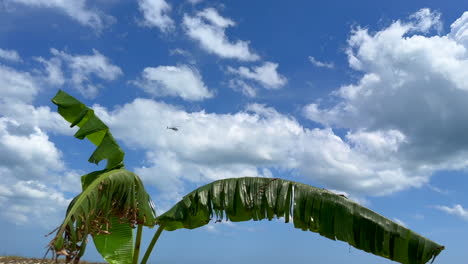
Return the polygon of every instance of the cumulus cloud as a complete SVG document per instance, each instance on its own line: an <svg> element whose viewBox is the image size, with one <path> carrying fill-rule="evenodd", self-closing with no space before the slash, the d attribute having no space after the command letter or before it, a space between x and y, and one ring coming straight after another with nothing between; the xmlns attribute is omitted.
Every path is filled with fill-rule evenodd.
<svg viewBox="0 0 468 264"><path fill-rule="evenodd" d="M62 154L50 140L47 134L38 127L32 127L30 125L9 117L0 117L0 159L0 176L2 180L0 187L0 216L11 222L19 225L29 223L33 221L49 229L58 224L69 201L62 191L70 191L77 192L76 188L79 184L79 177L61 177L62 173L66 175L77 174L72 171L68 171L62 159ZM59 183L63 184L63 190L55 188ZM71 188L71 181L75 187Z"/></svg>
<svg viewBox="0 0 468 264"><path fill-rule="evenodd" d="M0 102L14 101L18 101L31 102L40 89L33 75L28 72L24 72L18 71L10 67L4 66L0 64L0 87L2 87L0 90Z"/></svg>
<svg viewBox="0 0 468 264"><path fill-rule="evenodd" d="M112 111L99 106L94 107L95 111L112 129L114 136L129 146L145 151L146 155L144 166L134 169L145 181L159 188L158 199L173 201L187 191L184 186L204 184L214 180L230 177L255 176L271 177L275 171L280 177L283 172L319 182L328 188L344 191L357 198L367 195L384 195L411 187L421 186L427 182L427 178L418 173L407 175L400 168L394 166L394 160L380 157L391 156L404 142L405 138L397 132L382 132L371 135L365 133L351 134L343 139L339 137L330 129L309 129L302 126L293 118L263 105L255 104L248 105L243 111L230 114L222 114L208 113L204 111L190 112L174 106L148 99L137 99L132 102L116 108ZM180 129L176 132L165 128L169 125L176 124ZM143 136L150 131L152 136Z"/></svg>
<svg viewBox="0 0 468 264"><path fill-rule="evenodd" d="M48 136L48 132L68 134L73 133L64 120L47 106L37 106L33 105L35 99L45 88L50 83L49 77L54 72L53 67L46 63L46 71L38 69L31 69L27 71L20 71L14 68L0 65L0 136L0 177L3 181L0 185L0 217L16 224L27 224L33 221L45 227L50 228L58 224L69 201L64 192L76 192L79 187L79 175L74 171L67 168L62 158L62 154ZM37 59L40 63L45 63L42 59Z"/></svg>
<svg viewBox="0 0 468 264"><path fill-rule="evenodd" d="M140 11L143 12L144 20L143 25L150 27L155 27L159 28L163 32L167 32L173 30L175 27L174 22L168 14L171 10L171 6L164 0L139 0L138 2Z"/></svg>
<svg viewBox="0 0 468 264"><path fill-rule="evenodd" d="M282 87L287 83L287 79L285 77L278 73L277 69L279 64L270 62L265 62L262 66L258 66L251 69L242 66L237 69L231 68L233 67L228 67L228 71L233 74L237 75L241 78L254 81L260 84L265 88L270 89L278 89Z"/></svg>
<svg viewBox="0 0 468 264"><path fill-rule="evenodd" d="M68 134L72 133L67 128L66 122L57 113L53 113L48 106L41 106L37 107L32 104L35 98L46 85L49 84L49 77L41 71L35 70L30 72L26 71L20 71L11 67L0 65L0 98L0 112L3 118L1 122L7 122L4 120L9 120L8 123L15 122L25 129L26 127L32 132L36 126L45 131L51 131Z"/></svg>
<svg viewBox="0 0 468 264"><path fill-rule="evenodd" d="M318 60L314 57L313 56L309 56L308 58L311 63L317 67L332 69L335 67L334 63L332 62L323 62Z"/></svg>
<svg viewBox="0 0 468 264"><path fill-rule="evenodd" d="M22 61L22 60L18 53L14 50L10 50L2 49L0 47L0 59L4 59L5 60L14 62L18 62Z"/></svg>
<svg viewBox="0 0 468 264"><path fill-rule="evenodd" d="M90 98L94 98L98 93L100 86L92 77L96 77L106 81L111 81L116 79L122 74L122 70L117 66L112 64L110 60L99 52L93 49L93 55L72 55L56 49L51 49L51 53L55 56L49 60L39 58L39 61L44 63L45 66L48 73L48 79L50 83L61 85L65 82L68 82L84 96ZM69 76L64 79L62 71L65 66L68 70ZM60 68L62 64L64 67Z"/></svg>
<svg viewBox="0 0 468 264"><path fill-rule="evenodd" d="M428 8L423 8L418 11L411 15L410 14L410 19L414 19L414 23L412 25L414 30L420 31L424 33L427 33L430 29L434 28L435 29L439 32L441 31L443 26L441 20L440 21L441 15L439 12L436 12L432 11Z"/></svg>
<svg viewBox="0 0 468 264"><path fill-rule="evenodd" d="M24 5L32 7L45 8L50 8L59 10L63 12L81 24L87 26L100 30L114 19L113 17L103 14L97 10L93 10L87 7L86 0L60 1L52 0L6 0L7 3L12 3Z"/></svg>
<svg viewBox="0 0 468 264"><path fill-rule="evenodd" d="M195 68L185 65L179 66L160 66L152 68L152 67L144 68L141 79L131 82L140 87L148 93L157 96L178 96L186 100L193 101L197 101L213 97L213 93L206 87L199 72Z"/></svg>
<svg viewBox="0 0 468 264"><path fill-rule="evenodd" d="M73 55L55 49L51 49L52 57L48 59L40 57L34 59L43 65L44 69L34 69L29 72L23 72L0 64L0 85L7 88L0 89L1 101L12 103L21 102L30 104L41 88L41 87L52 86L59 87L68 84L79 91L85 97L92 98L96 96L101 87L99 80L111 81L116 79L122 74L122 70L117 66L112 64L109 59L96 50L90 55Z"/></svg>
<svg viewBox="0 0 468 264"><path fill-rule="evenodd" d="M68 135L73 135L75 129L70 129L69 125L57 112L53 111L47 106L36 106L23 102L8 101L0 103L0 112L6 117L19 123L22 127L27 128L31 131L36 127L38 127L42 130L46 132L57 133Z"/></svg>
<svg viewBox="0 0 468 264"><path fill-rule="evenodd" d="M23 180L17 182L10 186L6 185L0 184L0 201L1 215L9 221L18 225L27 224L33 222L40 225L45 228L52 228L59 224L65 210L70 200L64 197L63 193L57 191L37 181L31 180Z"/></svg>
<svg viewBox="0 0 468 264"><path fill-rule="evenodd" d="M61 153L49 139L47 135L37 127L31 129L28 125L24 125L15 120L4 117L0 118L0 146L2 150L0 154L0 167L5 171L9 172L10 176L20 179L47 179L49 171L58 171L63 169L64 165L61 159ZM7 178L9 175L2 175Z"/></svg>
<svg viewBox="0 0 468 264"><path fill-rule="evenodd" d="M239 40L235 42L231 42L226 35L225 31L227 27L235 26L235 22L231 19L220 16L216 9L208 8L198 12L194 17L184 14L183 23L187 35L198 42L203 49L210 53L215 54L223 58L237 59L243 61L254 61L259 59L260 57L250 50L248 41Z"/></svg>
<svg viewBox="0 0 468 264"><path fill-rule="evenodd" d="M457 204L452 207L444 206L435 206L436 209L443 211L449 214L457 216L466 221L468 221L468 210L464 208L463 207L462 205L458 204Z"/></svg>
<svg viewBox="0 0 468 264"><path fill-rule="evenodd" d="M451 27L451 31L449 34L450 38L454 39L456 42L461 43L466 47L468 46L468 10L467 12L463 12L465 13L453 23L451 24L450 29Z"/></svg>
<svg viewBox="0 0 468 264"><path fill-rule="evenodd" d="M467 168L468 137L464 131L468 131L468 118L465 112L468 93L468 48L464 35L468 24L467 13L452 24L451 31L446 35L420 35L418 31L427 34L431 28L437 28L440 24L440 14L423 9L411 16L407 22L399 20L373 34L362 28L354 28L348 41L349 46L347 50L349 65L354 69L362 73L360 80L355 83L345 85L331 93L337 103L326 106L315 103L310 104L304 108L305 115L310 119L327 127L334 127L348 130L347 139L350 145L371 157L373 161L379 163L385 160L394 171L383 177L399 177L403 181L414 179L411 175L419 175L419 185L428 179L435 170Z"/></svg>

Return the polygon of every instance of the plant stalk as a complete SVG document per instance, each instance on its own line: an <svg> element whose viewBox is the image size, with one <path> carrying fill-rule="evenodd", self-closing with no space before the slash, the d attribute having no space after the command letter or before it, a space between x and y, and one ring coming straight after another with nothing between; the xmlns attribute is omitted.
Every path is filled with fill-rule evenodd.
<svg viewBox="0 0 468 264"><path fill-rule="evenodd" d="M138 224L137 230L137 234L135 243L135 247L134 251L132 264L137 264L139 259L140 247L141 243L142 233L143 226L142 224Z"/></svg>
<svg viewBox="0 0 468 264"><path fill-rule="evenodd" d="M165 224L161 224L157 230L147 249L143 258L141 262L141 264L146 264L149 257L161 233L164 229Z"/></svg>

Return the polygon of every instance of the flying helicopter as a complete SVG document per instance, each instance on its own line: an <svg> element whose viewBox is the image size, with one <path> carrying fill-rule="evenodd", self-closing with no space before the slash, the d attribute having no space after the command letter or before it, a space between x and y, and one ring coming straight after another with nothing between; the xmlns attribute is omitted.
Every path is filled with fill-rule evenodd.
<svg viewBox="0 0 468 264"><path fill-rule="evenodd" d="M166 129L168 129L172 130L176 132L180 129L179 128L175 126L167 126Z"/></svg>

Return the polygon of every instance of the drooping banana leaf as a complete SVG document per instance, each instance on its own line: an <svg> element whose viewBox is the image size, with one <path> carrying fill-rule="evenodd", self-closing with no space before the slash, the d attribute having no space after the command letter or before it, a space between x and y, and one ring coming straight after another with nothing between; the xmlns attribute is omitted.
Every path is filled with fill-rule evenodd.
<svg viewBox="0 0 468 264"><path fill-rule="evenodd" d="M96 172L83 176L83 183L87 182L86 177L96 177L86 186L84 186L83 192L76 196L70 204L65 219L59 228L55 237L49 245L58 253L66 254L72 260L74 260L82 255L81 249L85 245L88 234L94 236L109 234L115 232L120 232L120 235L114 234L119 240L126 240L122 236L131 231L131 226L140 224L151 227L155 225L155 211L151 200L138 176L131 172L124 169L116 169L100 173ZM103 243L97 242L98 251L106 253L103 255L109 263L125 263L121 262L111 261L115 258L123 258L123 256L112 256L110 252L99 248ZM114 249L114 253L118 255L122 255L123 250L129 252L127 243L117 241L112 246L115 248L120 246L120 249ZM114 220L118 223L124 223L127 225L113 225ZM119 227L114 231L112 227ZM122 230L127 226L127 230ZM131 259L131 253L128 257Z"/></svg>
<svg viewBox="0 0 468 264"><path fill-rule="evenodd" d="M295 182L274 178L263 178L248 177L220 180L201 187L187 195L171 209L157 218L157 222L166 230L170 231L182 228L193 229L207 224L213 218L230 220L234 222L241 221L269 219L284 217L285 222L293 221L295 228L312 231L333 240L340 240L348 243L358 249L405 264L423 264L434 258L442 251L444 247L346 198L326 190Z"/></svg>
<svg viewBox="0 0 468 264"><path fill-rule="evenodd" d="M74 136L79 139L88 138L97 148L88 160L89 162L98 164L101 160L106 159L108 160L106 168L109 169L121 167L123 166L124 153L117 143L107 127L94 113L94 111L73 97L61 90L59 90L55 97L51 101L58 106L58 111L61 116L69 122L71 123L71 127L77 126L81 128L76 132Z"/></svg>

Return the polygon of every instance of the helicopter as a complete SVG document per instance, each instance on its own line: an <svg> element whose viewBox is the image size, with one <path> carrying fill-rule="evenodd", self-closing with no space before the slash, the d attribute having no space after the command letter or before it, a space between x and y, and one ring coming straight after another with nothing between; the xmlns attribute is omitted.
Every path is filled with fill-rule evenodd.
<svg viewBox="0 0 468 264"><path fill-rule="evenodd" d="M172 127L167 126L166 129L168 129L172 130L176 132L180 129L179 128L175 126L170 126Z"/></svg>

